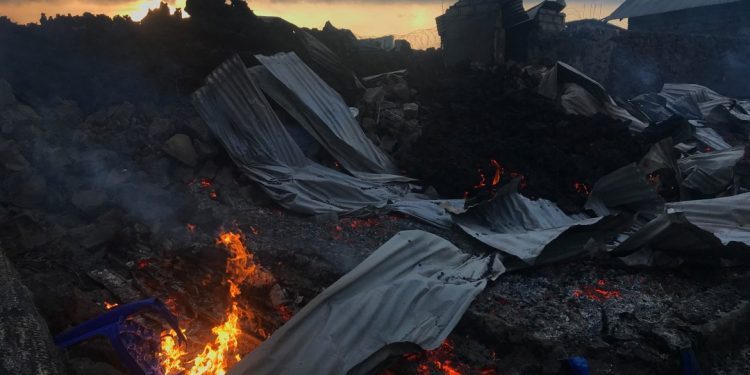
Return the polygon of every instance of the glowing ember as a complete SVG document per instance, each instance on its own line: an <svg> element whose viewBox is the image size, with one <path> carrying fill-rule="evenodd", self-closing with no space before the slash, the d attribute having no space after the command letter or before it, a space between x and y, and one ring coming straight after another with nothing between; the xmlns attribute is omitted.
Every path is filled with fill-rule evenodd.
<svg viewBox="0 0 750 375"><path fill-rule="evenodd" d="M588 195L590 195L590 191L588 186L586 184L579 182L575 182L574 187L575 191L581 194Z"/></svg>
<svg viewBox="0 0 750 375"><path fill-rule="evenodd" d="M597 281L595 286L585 286L581 289L573 290L571 294L576 298L586 298L592 301L602 302L606 300L620 298L621 296L621 292L616 290L608 290L603 288L607 286L606 280L601 279Z"/></svg>
<svg viewBox="0 0 750 375"><path fill-rule="evenodd" d="M199 182L200 189L201 188L206 189L211 187L212 185L212 181L208 179L201 179Z"/></svg>
<svg viewBox="0 0 750 375"><path fill-rule="evenodd" d="M192 234L195 234L196 226L195 224L187 223L186 226L187 230Z"/></svg>
<svg viewBox="0 0 750 375"><path fill-rule="evenodd" d="M229 367L238 362L244 353L240 353L240 343L239 338L244 335L240 325L240 320L253 318L253 311L241 308L237 298L242 294L241 286L248 281L266 281L271 277L254 262L254 256L246 247L244 243L244 236L239 232L223 232L216 241L230 252L226 264L226 282L231 304L222 323L212 328L213 341L205 344L201 352L192 356L177 345L173 331L168 334L163 334L159 358L166 375L182 373L186 375L223 375Z"/></svg>
<svg viewBox="0 0 750 375"><path fill-rule="evenodd" d="M292 310L287 306L285 305L279 305L275 307L275 308L277 312L284 322L288 321L292 318L293 314Z"/></svg>
<svg viewBox="0 0 750 375"><path fill-rule="evenodd" d="M420 361L416 373L419 375L430 375L435 373L449 375L461 375L462 373L454 363L454 356L453 352L454 348L453 343L449 340L445 340L439 348L426 352L421 355L417 354L412 354L407 356L406 359L410 361Z"/></svg>
<svg viewBox="0 0 750 375"><path fill-rule="evenodd" d="M214 200L217 200L218 199L218 195L216 191L212 191L209 193L209 197Z"/></svg>
<svg viewBox="0 0 750 375"><path fill-rule="evenodd" d="M140 259L137 263L138 270L139 269L144 269L150 265L150 261L151 260L143 258L145 259Z"/></svg>
<svg viewBox="0 0 750 375"><path fill-rule="evenodd" d="M105 308L105 309L109 310L115 307L119 306L119 304L115 302L113 303L107 302L109 301L104 301L103 304Z"/></svg>
<svg viewBox="0 0 750 375"><path fill-rule="evenodd" d="M353 229L366 228L370 228L378 226L380 224L380 220L377 218L368 218L366 219L342 219L341 222L346 225Z"/></svg>

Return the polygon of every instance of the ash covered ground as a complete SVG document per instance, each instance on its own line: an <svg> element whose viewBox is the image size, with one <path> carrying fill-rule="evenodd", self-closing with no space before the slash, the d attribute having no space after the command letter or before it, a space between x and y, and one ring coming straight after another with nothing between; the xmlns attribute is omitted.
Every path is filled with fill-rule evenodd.
<svg viewBox="0 0 750 375"><path fill-rule="evenodd" d="M216 244L220 232L241 231L256 262L273 276L272 281L244 290L242 302L256 317L246 323L250 351L318 294L401 230L419 229L438 234L468 253L482 255L497 252L455 228L439 229L398 214L361 219L331 215L305 216L289 212L275 204L235 165L190 103L188 96L218 64L238 51L252 65L253 55L293 50L308 59L285 23L258 19L240 1L231 6L208 1L193 1L189 19L178 19L162 7L138 25L129 20L90 16L53 18L39 25L21 26L0 19L0 38L9 53L0 55L0 175L0 246L33 296L33 303L53 335L107 312L106 304L122 304L151 296L163 299L188 326L190 343L199 346L226 311L224 268L231 255ZM629 269L607 258L587 256L572 261L510 272L491 284L474 302L446 343L436 350L391 359L383 368L383 374L562 374L562 360L575 355L585 356L596 374L670 374L679 371L681 350L692 348L706 373L731 374L750 372L750 315L748 311L750 268L681 267L674 269ZM398 51L367 56L348 50L338 30L312 31L361 76L404 68L412 73L382 84L384 106L374 109L350 83L332 78L328 82L361 111L362 127L373 142L393 155L402 169L446 197L460 198L493 172L492 159L525 178L525 196L552 200L567 212L582 212L587 190L604 175L642 158L650 146L644 139L630 135L626 124L608 117L567 115L555 102L531 92L534 78L515 67L500 67L493 72L443 68L437 51ZM60 374L114 374L126 372L111 348L99 340L60 353L52 362ZM366 120L383 110L390 112L382 123L368 125ZM406 101L419 104L418 116L403 110ZM327 74L310 62L324 79Z"/></svg>

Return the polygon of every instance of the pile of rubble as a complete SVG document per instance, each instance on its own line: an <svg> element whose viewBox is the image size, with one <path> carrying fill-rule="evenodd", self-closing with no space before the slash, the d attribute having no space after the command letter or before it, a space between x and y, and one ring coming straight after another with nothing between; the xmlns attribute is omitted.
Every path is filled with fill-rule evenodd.
<svg viewBox="0 0 750 375"><path fill-rule="evenodd" d="M0 368L19 373L178 373L182 371L245 374L324 373L446 374L557 373L587 361L597 373L668 373L696 365L717 373L746 372L750 341L747 287L750 207L749 158L750 105L696 85L666 85L662 91L621 101L610 96L601 85L567 65L473 71L453 70L427 81L423 73L402 70L356 78L329 49L304 30L293 29L308 58L346 87L360 87L344 96L294 52L232 57L215 67L192 98L169 106L125 103L84 112L79 103L60 99L42 100L0 81L0 280L0 337L15 357L0 356ZM78 333L98 324L115 349ZM152 317L123 317L148 307L163 314L164 325ZM14 339L14 319L30 333L26 341Z"/></svg>
<svg viewBox="0 0 750 375"><path fill-rule="evenodd" d="M413 144L422 134L419 119L419 105L413 101L417 95L416 91L410 87L405 76L408 73L404 70L363 78L362 81L367 87L358 106L361 120L361 125L367 137L382 149L397 159L402 155L407 155Z"/></svg>

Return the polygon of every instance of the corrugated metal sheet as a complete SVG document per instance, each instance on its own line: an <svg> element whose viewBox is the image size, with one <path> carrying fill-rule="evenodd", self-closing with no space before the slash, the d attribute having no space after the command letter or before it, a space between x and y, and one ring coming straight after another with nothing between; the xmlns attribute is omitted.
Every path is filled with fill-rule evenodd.
<svg viewBox="0 0 750 375"><path fill-rule="evenodd" d="M714 129L702 126L695 126L695 138L707 146L714 150L718 151L722 151L731 148L731 145L727 143L721 135L717 133Z"/></svg>
<svg viewBox="0 0 750 375"><path fill-rule="evenodd" d="M732 170L744 154L744 146L739 146L722 151L697 154L678 160L678 165L684 178L681 185L684 188L690 189L708 195L715 195L725 190L732 181Z"/></svg>
<svg viewBox="0 0 750 375"><path fill-rule="evenodd" d="M561 104L567 113L589 116L598 113L604 114L616 119L629 123L629 128L634 132L640 132L648 126L623 108L618 106L601 84L569 65L559 61L545 74L537 89L539 94L552 99L560 100Z"/></svg>
<svg viewBox="0 0 750 375"><path fill-rule="evenodd" d="M693 224L719 238L724 246L734 242L739 242L750 246L750 193L730 197L672 203L667 205L668 214L681 213Z"/></svg>
<svg viewBox="0 0 750 375"><path fill-rule="evenodd" d="M440 237L421 231L407 231L399 233L372 254L367 259L320 294L262 344L229 371L229 375L319 375L369 374L390 354L394 355L407 344L416 345L424 349L435 349L441 344L457 324L473 300L485 287L488 279L494 279L504 272L504 268L496 257L471 257Z"/></svg>
<svg viewBox="0 0 750 375"><path fill-rule="evenodd" d="M468 234L489 246L519 258L530 265L561 260L572 257L586 251L584 246L591 236L574 236L568 241L563 235L576 229L583 231L590 230L594 232L599 229L593 226L602 221L602 217L591 218L583 215L575 217L568 216L553 203L546 200L531 200L517 193L517 180L503 189L490 201L477 207L472 208L465 213L454 216L454 222ZM554 242L554 246L549 246Z"/></svg>
<svg viewBox="0 0 750 375"><path fill-rule="evenodd" d="M68 373L60 360L60 351L55 346L45 319L40 314L34 302L34 297L30 290L23 284L19 275L5 254L4 250L0 247L0 349L0 374L29 375L43 374L48 375L55 375Z"/></svg>
<svg viewBox="0 0 750 375"><path fill-rule="evenodd" d="M737 256L746 257L750 246L750 193L729 197L673 203L667 204L665 213L645 225L615 248L614 253L629 254L642 249L648 249L668 253L673 255L695 257L706 263L716 260L723 256Z"/></svg>
<svg viewBox="0 0 750 375"><path fill-rule="evenodd" d="M742 0L627 0L609 16L604 19L606 20L621 19L642 16L658 14L693 8L716 5L738 2Z"/></svg>
<svg viewBox="0 0 750 375"><path fill-rule="evenodd" d="M364 133L341 96L312 71L295 53L291 52L267 56L256 55L257 60L283 85L282 87L267 79L261 80L263 89L286 110L335 158L352 174L365 178L367 174L385 174L398 175L398 169L389 157L369 140Z"/></svg>
<svg viewBox="0 0 750 375"><path fill-rule="evenodd" d="M526 11L527 14L530 19L535 19L538 14L540 9L549 9L557 12L561 12L566 6L565 0L545 0L540 3L530 8Z"/></svg>
<svg viewBox="0 0 750 375"><path fill-rule="evenodd" d="M305 156L274 112L251 71L246 69L242 60L236 56L216 69L207 79L206 85L194 94L193 99L195 106L211 130L221 142L235 163L275 201L286 209L305 214L322 214L334 212L339 214L362 215L375 212L400 211L437 226L451 226L451 218L439 206L439 202L429 201L410 193L410 185L406 183L382 183L393 179L391 175L371 175L367 180L339 172L316 163Z"/></svg>
<svg viewBox="0 0 750 375"><path fill-rule="evenodd" d="M585 205L585 209L591 209L601 216L610 215L610 209L625 209L635 212L647 213L652 212L654 216L664 209L664 200L659 196L654 187L648 184L645 178L646 174L633 163L601 178L595 185Z"/></svg>

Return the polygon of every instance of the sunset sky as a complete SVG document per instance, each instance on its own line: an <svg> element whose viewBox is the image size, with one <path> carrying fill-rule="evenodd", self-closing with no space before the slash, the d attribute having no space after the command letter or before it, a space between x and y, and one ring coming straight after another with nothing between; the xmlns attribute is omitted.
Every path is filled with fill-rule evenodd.
<svg viewBox="0 0 750 375"><path fill-rule="evenodd" d="M279 16L302 27L321 27L328 19L336 26L350 29L360 36L377 36L389 34L406 34L416 30L434 28L435 24L434 18L443 13L444 9L453 4L455 0L442 1L438 0L250 0L249 5L257 14ZM86 11L97 14L103 13L109 15L126 14L137 20L142 18L149 8L157 7L160 0L0 0L0 15L4 15L20 23L37 22L41 13L49 15L60 14L80 14ZM623 0L567 0L568 6L566 10L569 20L584 18L602 18L611 13ZM168 0L172 7L184 7L185 0ZM525 4L528 8L539 2L525 0Z"/></svg>

